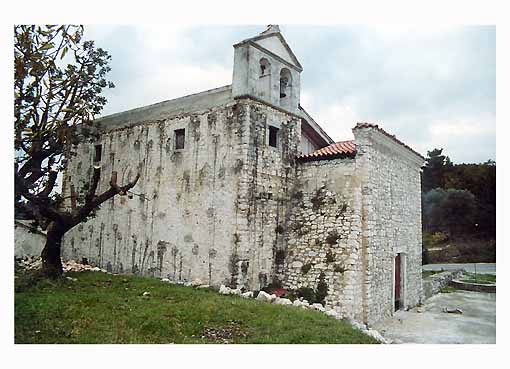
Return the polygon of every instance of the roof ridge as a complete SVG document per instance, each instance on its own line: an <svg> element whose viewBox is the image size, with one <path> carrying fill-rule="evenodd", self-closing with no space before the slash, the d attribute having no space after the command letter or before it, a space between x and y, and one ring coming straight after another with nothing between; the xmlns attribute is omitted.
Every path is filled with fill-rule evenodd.
<svg viewBox="0 0 510 369"><path fill-rule="evenodd" d="M384 135L391 139L398 144L404 147L424 160L425 160L425 157L397 138L395 134L390 134L377 124L373 123L365 122L358 122L354 128L353 129L353 130L357 129L368 128L373 128L375 129Z"/></svg>

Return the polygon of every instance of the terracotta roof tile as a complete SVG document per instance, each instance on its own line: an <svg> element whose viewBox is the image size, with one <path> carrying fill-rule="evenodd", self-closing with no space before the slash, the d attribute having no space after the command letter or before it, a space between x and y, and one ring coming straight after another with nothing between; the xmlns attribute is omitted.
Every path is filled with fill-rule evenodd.
<svg viewBox="0 0 510 369"><path fill-rule="evenodd" d="M353 130L357 129L366 128L373 128L377 130L381 133L385 135L397 143L401 145L420 157L424 160L426 159L420 154L404 143L398 139L397 139L395 135L392 135L381 128L376 124L365 122L360 122L362 123L357 123L357 124L353 129Z"/></svg>
<svg viewBox="0 0 510 369"><path fill-rule="evenodd" d="M347 156L352 157L356 154L356 147L353 140L349 141L341 141L322 148L307 154L301 155L297 158L302 161L313 160L332 159L338 157L343 157Z"/></svg>

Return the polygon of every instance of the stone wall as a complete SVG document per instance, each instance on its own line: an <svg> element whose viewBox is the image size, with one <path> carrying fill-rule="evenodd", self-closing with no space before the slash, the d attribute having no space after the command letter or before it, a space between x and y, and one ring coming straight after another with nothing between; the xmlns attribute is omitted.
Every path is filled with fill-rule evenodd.
<svg viewBox="0 0 510 369"><path fill-rule="evenodd" d="M236 202L237 214L236 222L237 226L235 236L236 242L233 260L237 266L238 279L232 285L239 287L261 288L272 282L275 275L275 256L286 244L290 201L290 191L293 186L295 177L295 158L298 152L300 133L300 118L271 107L245 99L239 103L247 109L246 115L249 134L249 142L243 146L245 161L242 171L240 172L239 195ZM268 146L269 125L280 129L277 147Z"/></svg>
<svg viewBox="0 0 510 369"><path fill-rule="evenodd" d="M449 285L453 280L461 277L463 272L462 270L455 270L453 271L447 271L431 275L423 280L423 294L425 299L429 298L435 294L439 293L441 289Z"/></svg>
<svg viewBox="0 0 510 369"><path fill-rule="evenodd" d="M364 282L364 322L371 324L381 319L392 315L394 310L394 298L395 258L397 254L401 254L402 263L401 270L401 308L406 309L419 303L422 296L421 259L421 201L420 168L423 163L422 159L379 131L375 128L353 129L358 150L357 159L359 167L359 173L362 178L362 216L361 223L362 233L361 248L367 252L362 259L367 271Z"/></svg>
<svg viewBox="0 0 510 369"><path fill-rule="evenodd" d="M65 238L63 256L68 259L80 259L84 257L103 268L114 271L166 277L179 282L200 279L212 285L224 284L254 288L263 287L271 279L275 249L284 240L276 235L278 223L285 222L287 211L285 204L300 135L300 121L295 116L248 99L243 99L209 109L153 121L131 122L126 126L104 131L98 142L81 144L78 148L78 159L71 161L64 180L64 196L69 196L72 185L76 190L86 189L93 167L94 145L102 144L101 181L97 193L107 190L111 172L117 171L119 183L125 183L140 172L141 177L129 196L118 196L103 204L96 217L70 231ZM269 124L280 128L279 148L268 147L267 134ZM175 150L174 130L185 128L185 149Z"/></svg>
<svg viewBox="0 0 510 369"><path fill-rule="evenodd" d="M362 279L363 275L361 260L360 237L361 197L361 183L356 173L357 165L355 159L347 158L311 162L300 164L298 171L299 184L297 183L293 193L294 210L290 226L290 233L283 274L284 287L295 289L305 287L316 289L322 272L324 275L324 280L328 286L328 294L325 300L327 306L333 308L344 317L361 320Z"/></svg>
<svg viewBox="0 0 510 369"><path fill-rule="evenodd" d="M102 144L101 181L97 194L107 189L111 171L118 171L118 183L125 183L140 172L141 177L129 196L117 196L102 205L96 217L72 230L65 238L64 257L73 259L87 257L89 261L109 270L165 277L179 281L188 281L198 278L212 284L230 283L229 265L233 249L237 216L235 204L238 194L240 180L239 174L245 162L242 146L248 142L248 132L244 112L237 104L230 103L203 111L184 114L155 121L134 122L128 126L106 131L95 144ZM77 160L72 160L65 177L64 196L68 196L71 184L78 190L84 187L90 179L93 164L94 144L79 145ZM174 130L185 128L185 149L176 151Z"/></svg>
<svg viewBox="0 0 510 369"><path fill-rule="evenodd" d="M35 230L29 225L30 221L15 220L14 229L15 253L15 257L34 256L40 256L45 244L46 240L46 234L39 230Z"/></svg>

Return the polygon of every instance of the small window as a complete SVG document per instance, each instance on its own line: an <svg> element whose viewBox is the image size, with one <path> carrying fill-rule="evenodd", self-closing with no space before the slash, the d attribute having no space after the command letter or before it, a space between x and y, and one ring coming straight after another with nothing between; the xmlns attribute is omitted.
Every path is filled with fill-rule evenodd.
<svg viewBox="0 0 510 369"><path fill-rule="evenodd" d="M269 61L265 58L262 58L260 61L260 77L262 77L266 76L270 74L270 65Z"/></svg>
<svg viewBox="0 0 510 369"><path fill-rule="evenodd" d="M175 133L175 150L180 150L184 149L185 143L185 129L178 129L174 131Z"/></svg>
<svg viewBox="0 0 510 369"><path fill-rule="evenodd" d="M292 77L290 72L287 68L283 68L281 71L280 76L280 98L284 98L288 96L290 91L289 87L290 87L292 81Z"/></svg>
<svg viewBox="0 0 510 369"><path fill-rule="evenodd" d="M269 128L269 146L276 147L274 148L278 147L278 135L279 129L275 127L271 126Z"/></svg>
<svg viewBox="0 0 510 369"><path fill-rule="evenodd" d="M95 145L95 151L94 158L94 162L100 162L102 157L102 145Z"/></svg>

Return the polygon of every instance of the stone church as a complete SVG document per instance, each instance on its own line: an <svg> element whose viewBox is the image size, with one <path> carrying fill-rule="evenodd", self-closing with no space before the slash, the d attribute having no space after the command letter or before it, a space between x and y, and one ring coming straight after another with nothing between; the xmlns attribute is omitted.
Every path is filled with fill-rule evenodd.
<svg viewBox="0 0 510 369"><path fill-rule="evenodd" d="M139 173L141 177L133 190L125 196L116 197L103 204L96 217L70 231L65 238L63 253L65 259L86 259L113 272L162 277L184 282L199 279L213 286L222 285L257 290L271 283L289 289L308 287L315 289L320 278L329 286L325 304L346 317L371 325L399 309L412 307L421 301L421 216L420 171L425 160L422 156L374 123L359 123L353 128L354 140L334 142L300 104L300 75L303 69L276 25L271 25L261 34L234 44L233 81L230 85L108 116L98 120L99 134L96 143L81 143L65 174L63 184L64 196L87 185L90 180L93 166L101 166L102 177L98 192L108 189L111 172L117 172L119 183L125 183Z"/></svg>

